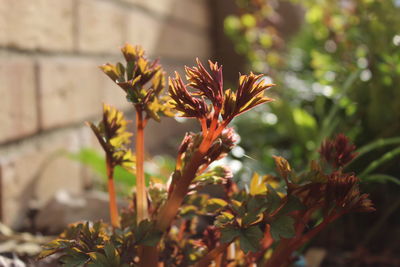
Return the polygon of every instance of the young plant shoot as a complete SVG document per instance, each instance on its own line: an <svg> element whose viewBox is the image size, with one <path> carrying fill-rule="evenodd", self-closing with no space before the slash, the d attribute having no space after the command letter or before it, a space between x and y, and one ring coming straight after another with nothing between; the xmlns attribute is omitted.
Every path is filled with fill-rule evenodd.
<svg viewBox="0 0 400 267"><path fill-rule="evenodd" d="M209 167L212 163L226 156L235 145L237 136L228 124L237 116L257 106L274 100L263 94L274 85L266 83L263 75L250 74L239 76L236 88L228 89L224 87L222 67L218 63L209 61L207 69L197 58L195 67L185 67L186 82L177 74L169 78L168 95L164 95L165 79L161 66L155 61L149 61L140 47L125 45L122 49L126 64L107 64L100 67L126 94L136 113L135 158L128 147L132 135L125 130L127 124L122 113L104 104L103 118L99 125L89 124L105 152L108 178L111 225L101 222L76 223L68 228L55 240L45 246L40 258L57 253L60 263L66 266L111 266L115 267L140 266L144 267L161 266L259 266L274 267L289 266L294 260L294 253L334 221L350 212L369 212L375 210L367 194L362 194L358 186L359 180L354 173L346 173L344 168L355 156L355 148L344 135L337 135L334 140L326 140L319 150L321 158L312 162L306 171L297 174L285 159L279 156L273 156L276 166L276 174L254 174L248 187L244 188L238 186L233 179L232 172L225 166ZM162 184L158 181L151 181L147 189L144 174L144 129L149 119L160 120L161 115L180 116L198 120L200 133L188 132L177 150L176 164L167 184ZM113 170L118 164L136 174L136 187L133 200L129 207L118 214L113 179ZM213 186L219 189L218 195L206 193L206 186Z"/></svg>

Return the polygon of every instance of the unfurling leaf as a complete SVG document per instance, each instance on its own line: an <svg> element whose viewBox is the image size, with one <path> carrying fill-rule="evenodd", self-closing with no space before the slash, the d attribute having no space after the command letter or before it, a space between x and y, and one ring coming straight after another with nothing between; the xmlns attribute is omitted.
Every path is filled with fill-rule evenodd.
<svg viewBox="0 0 400 267"><path fill-rule="evenodd" d="M165 73L157 61L150 61L145 56L144 50L139 46L133 46L127 43L121 50L126 61L126 66L119 62L115 65L109 63L99 66L101 70L126 92L128 101L135 105L135 107L145 111L148 118L151 118L158 121L161 114L169 116L173 113L168 104L170 100L167 95L162 95L162 92L165 87Z"/></svg>
<svg viewBox="0 0 400 267"><path fill-rule="evenodd" d="M123 113L112 107L104 104L103 107L103 118L97 126L92 123L87 123L93 131L106 154L107 158L112 161L110 162L115 166L120 165L128 170L132 171L134 164L135 159L131 151L128 147L130 143L131 133L127 131L127 122L124 117Z"/></svg>
<svg viewBox="0 0 400 267"><path fill-rule="evenodd" d="M277 170L282 178L288 183L290 175L292 171L290 166L287 160L282 157L276 156L274 156L275 163Z"/></svg>

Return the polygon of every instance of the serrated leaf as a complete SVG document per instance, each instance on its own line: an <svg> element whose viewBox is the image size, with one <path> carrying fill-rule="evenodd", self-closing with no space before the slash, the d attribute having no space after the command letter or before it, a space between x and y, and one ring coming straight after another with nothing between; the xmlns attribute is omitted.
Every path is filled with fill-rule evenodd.
<svg viewBox="0 0 400 267"><path fill-rule="evenodd" d="M267 197L268 211L271 212L275 211L280 205L281 203L281 199L277 192L276 192L274 188L273 188L269 185L267 185L268 191Z"/></svg>
<svg viewBox="0 0 400 267"><path fill-rule="evenodd" d="M252 226L242 231L241 231L239 239L240 242L240 246L244 253L248 253L249 251L253 252L257 252L259 248L259 244L261 240L263 237L263 233L260 229L259 226Z"/></svg>
<svg viewBox="0 0 400 267"><path fill-rule="evenodd" d="M246 207L242 206L242 202L235 200L231 200L231 208L241 217L243 217L245 214L245 208Z"/></svg>
<svg viewBox="0 0 400 267"><path fill-rule="evenodd" d="M270 224L271 228L271 234L272 238L276 241L280 240L280 238L290 238L294 236L295 234L294 223L294 219L288 216L282 216L280 217L279 217Z"/></svg>
<svg viewBox="0 0 400 267"><path fill-rule="evenodd" d="M279 212L277 216L285 215L293 211L299 210L303 210L305 207L300 200L296 197L292 195L289 195L286 203Z"/></svg>
<svg viewBox="0 0 400 267"><path fill-rule="evenodd" d="M248 213L250 214L245 214L247 215L243 217L242 221L242 225L245 226L249 225L254 224L262 220L263 216L263 215L261 212L260 214L254 213Z"/></svg>
<svg viewBox="0 0 400 267"><path fill-rule="evenodd" d="M224 228L223 227L220 231L221 233L221 237L220 241L223 243L228 243L232 241L237 237L240 236L240 229L236 228L232 226L228 226Z"/></svg>

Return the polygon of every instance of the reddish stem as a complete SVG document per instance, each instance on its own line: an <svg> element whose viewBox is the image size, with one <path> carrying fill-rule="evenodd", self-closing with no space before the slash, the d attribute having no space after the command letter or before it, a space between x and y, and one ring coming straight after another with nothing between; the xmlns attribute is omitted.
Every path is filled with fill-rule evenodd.
<svg viewBox="0 0 400 267"><path fill-rule="evenodd" d="M215 110L214 113L211 123L206 135L205 134L205 138L203 134L203 138L202 142L199 147L199 152L202 153L206 153L208 149L212 143L215 139L214 136L216 135L214 134L218 127L218 124L219 110Z"/></svg>
<svg viewBox="0 0 400 267"><path fill-rule="evenodd" d="M192 158L188 165L184 169L182 176L174 185L174 189L171 194L170 197L165 204L161 209L158 215L156 227L161 231L165 231L169 227L177 213L180 206L181 206L182 202L188 191L190 185L196 174L197 170L201 164L201 160L204 155L197 151Z"/></svg>
<svg viewBox="0 0 400 267"><path fill-rule="evenodd" d="M136 109L136 128L137 132L136 141L136 194L137 216L137 221L138 223L143 220L148 218L148 212L146 190L145 184L144 167L144 124L145 122L143 118L142 109L138 107Z"/></svg>
<svg viewBox="0 0 400 267"><path fill-rule="evenodd" d="M189 187L193 179L195 178L197 171L202 163L203 158L207 152L215 138L213 137L216 136L213 131L219 130L219 132L222 132L221 124L218 128L218 123L219 111L215 111L212 121L206 135L203 139L197 151L195 152L190 161L184 168L182 175L174 184L173 190L168 199L158 214L157 218L156 227L159 231L165 232L171 224L177 213L184 199L187 194ZM157 263L153 261L151 264L149 261L147 267L156 266ZM205 120L203 123L201 120L203 132L206 127ZM144 254L150 254L150 249L145 249ZM157 249L153 249L153 253L157 253Z"/></svg>
<svg viewBox="0 0 400 267"><path fill-rule="evenodd" d="M229 246L232 243L222 243L222 244L213 249L209 252L202 258L196 263L195 267L207 267L213 261L211 260L217 259L219 255L225 251Z"/></svg>
<svg viewBox="0 0 400 267"><path fill-rule="evenodd" d="M199 119L201 125L203 138L205 138L208 132L206 120L205 118L200 118L202 119Z"/></svg>
<svg viewBox="0 0 400 267"><path fill-rule="evenodd" d="M110 217L112 226L115 228L119 227L119 218L116 200L116 195L114 185L113 175L114 169L113 165L109 157L107 155L106 158L106 166L108 181L109 204Z"/></svg>

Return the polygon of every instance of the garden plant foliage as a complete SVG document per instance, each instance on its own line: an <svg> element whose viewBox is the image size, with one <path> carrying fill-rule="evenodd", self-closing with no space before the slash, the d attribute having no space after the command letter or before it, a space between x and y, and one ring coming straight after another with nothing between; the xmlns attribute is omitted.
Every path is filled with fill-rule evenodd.
<svg viewBox="0 0 400 267"><path fill-rule="evenodd" d="M273 101L263 93L274 85L266 82L262 75L240 75L236 89L224 88L222 66L209 60L208 69L198 59L196 66L186 69L186 82L177 74L169 79L168 95L164 94L164 73L159 63L147 60L142 49L127 44L122 49L127 64L108 64L101 66L102 70L119 86L125 91L136 112L135 157L129 147L132 134L127 132L128 123L121 112L107 105L103 106L103 116L99 124L89 124L105 152L110 204L110 224L102 222L79 222L70 226L56 239L45 246L39 258L56 254L63 266L160 266L208 266L213 262L218 266L246 266L255 263L259 266L288 266L294 259L292 254L332 222L348 213L374 211L373 206L367 195L360 192L358 178L343 168L355 158L354 147L345 135L339 134L332 140L326 140L319 150L320 158L312 162L305 172L297 173L282 156L271 156L275 163L277 175L253 173L249 187L240 187L233 181L232 172L225 166L209 167L212 163L226 156L235 146L237 137L229 123L237 116L257 106ZM162 115L173 115L196 119L199 123L200 133L188 132L177 150L175 169L166 184L154 179L147 188L144 183L143 162L143 131L149 119L160 120ZM136 174L136 189L128 208L121 211L117 207L114 186L114 169L118 165ZM210 195L202 188L213 185L220 189L220 195ZM322 214L322 220L315 220L317 214Z"/></svg>

